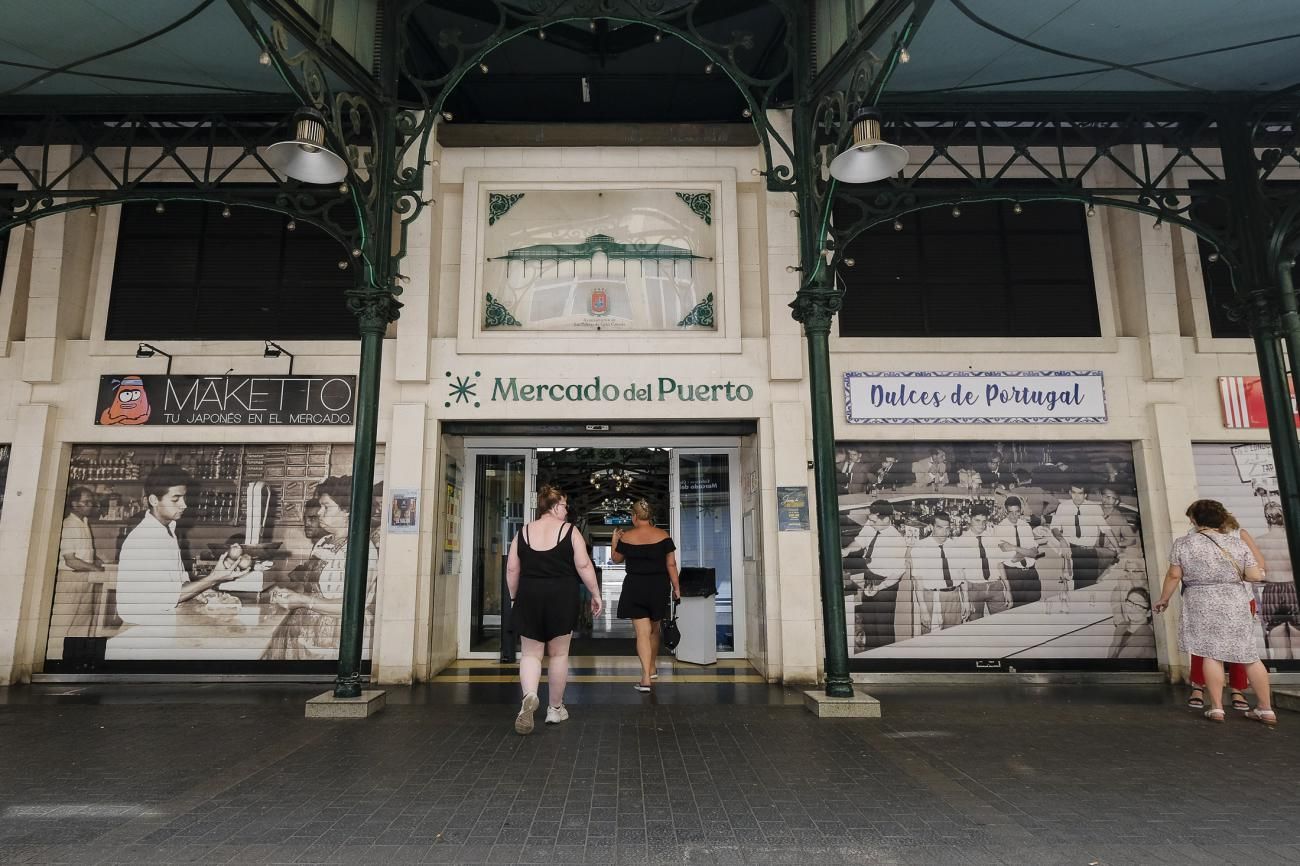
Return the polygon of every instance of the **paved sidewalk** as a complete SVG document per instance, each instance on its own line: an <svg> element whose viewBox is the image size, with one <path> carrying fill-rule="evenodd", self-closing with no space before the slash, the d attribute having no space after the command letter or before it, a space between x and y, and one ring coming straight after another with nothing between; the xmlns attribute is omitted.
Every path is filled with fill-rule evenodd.
<svg viewBox="0 0 1300 866"><path fill-rule="evenodd" d="M1011 864L1300 863L1300 714L1285 714L1276 731L1235 717L1215 727L1179 705L1181 694L1162 687L877 688L886 716L876 721L818 720L797 705L798 694L764 686L733 686L726 706L705 686L677 686L647 700L622 685L574 687L571 722L524 738L513 734L510 687L430 686L392 692L388 710L366 722L307 721L301 705L319 686L31 687L0 692L0 863L372 863Z"/></svg>

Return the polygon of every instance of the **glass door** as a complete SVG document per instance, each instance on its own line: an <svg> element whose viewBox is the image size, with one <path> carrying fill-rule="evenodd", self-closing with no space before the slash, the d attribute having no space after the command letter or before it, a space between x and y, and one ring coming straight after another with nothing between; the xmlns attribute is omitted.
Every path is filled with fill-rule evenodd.
<svg viewBox="0 0 1300 866"><path fill-rule="evenodd" d="M735 579L741 573L736 540L739 536L738 491L734 468L739 465L736 449L673 449L673 536L677 544L679 568L698 567L713 569L717 592L715 603L718 653L744 654L744 623L743 582ZM684 584L683 593L689 592L689 587Z"/></svg>
<svg viewBox="0 0 1300 866"><path fill-rule="evenodd" d="M473 505L473 516L466 529L468 535L465 545L471 553L466 562L468 569L468 586L462 583L468 602L467 620L468 632L462 639L462 648L471 653L498 653L504 658L513 658L514 646L502 646L502 632L508 626L503 617L502 600L507 597L506 566L510 543L519 529L531 517L529 505L532 499L532 461L530 452L471 452L467 455L472 468L468 496Z"/></svg>

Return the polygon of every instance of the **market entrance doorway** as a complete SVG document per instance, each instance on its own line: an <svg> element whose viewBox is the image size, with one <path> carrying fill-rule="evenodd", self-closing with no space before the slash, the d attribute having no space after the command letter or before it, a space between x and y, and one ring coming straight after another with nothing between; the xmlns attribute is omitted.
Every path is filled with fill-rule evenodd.
<svg viewBox="0 0 1300 866"><path fill-rule="evenodd" d="M581 613L572 655L630 655L634 653L633 624L616 616L624 568L611 560L610 542L614 530L630 525L631 504L642 498L653 507L656 524L673 535L680 567L712 568L717 590L712 603L711 627L718 657L744 657L743 618L734 614L743 608L743 585L732 578L740 573L737 447L708 446L675 447L632 440L615 443L561 443L535 448L477 447L466 441L468 519L464 523L461 596L460 657L513 659L517 639L509 632L508 611L502 611L509 544L522 525L533 517L536 492L541 485L554 484L567 494L571 519L584 536L600 576L606 608L598 617Z"/></svg>

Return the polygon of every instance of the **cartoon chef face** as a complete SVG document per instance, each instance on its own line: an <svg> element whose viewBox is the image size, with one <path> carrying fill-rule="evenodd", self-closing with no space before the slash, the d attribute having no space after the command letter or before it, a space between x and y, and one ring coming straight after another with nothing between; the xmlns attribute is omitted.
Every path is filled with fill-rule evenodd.
<svg viewBox="0 0 1300 866"><path fill-rule="evenodd" d="M137 425L147 423L151 414L151 409L142 379L138 376L126 376L120 382L110 404L101 415L100 424L105 425Z"/></svg>

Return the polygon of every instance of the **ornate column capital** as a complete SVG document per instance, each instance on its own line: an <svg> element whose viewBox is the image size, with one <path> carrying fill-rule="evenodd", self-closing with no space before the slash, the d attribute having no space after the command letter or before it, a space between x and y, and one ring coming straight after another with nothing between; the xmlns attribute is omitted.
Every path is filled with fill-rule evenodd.
<svg viewBox="0 0 1300 866"><path fill-rule="evenodd" d="M391 290L374 287L365 287L347 292L347 307L357 319L360 331L364 335L368 333L382 335L390 323L398 319L401 305Z"/></svg>
<svg viewBox="0 0 1300 866"><path fill-rule="evenodd" d="M1230 317L1245 321L1252 337L1278 337L1281 333L1281 311L1271 288L1257 288L1243 294L1229 313Z"/></svg>
<svg viewBox="0 0 1300 866"><path fill-rule="evenodd" d="M835 315L842 308L843 294L825 281L801 287L794 301L789 304L794 319L802 323L806 334L815 334L828 335Z"/></svg>

